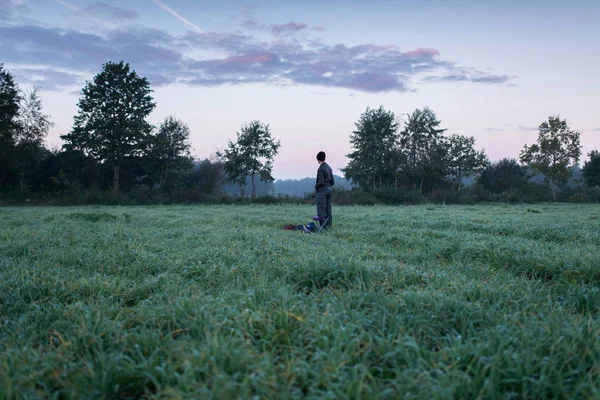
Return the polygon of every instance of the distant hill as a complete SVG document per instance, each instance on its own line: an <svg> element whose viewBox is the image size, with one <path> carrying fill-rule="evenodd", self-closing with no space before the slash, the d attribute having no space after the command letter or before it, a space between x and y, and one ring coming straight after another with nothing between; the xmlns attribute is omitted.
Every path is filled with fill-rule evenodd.
<svg viewBox="0 0 600 400"><path fill-rule="evenodd" d="M307 177L299 180L293 179L281 180L277 180L273 183L276 194L286 195L296 197L303 197L307 194L313 193L315 189L314 188L316 182L316 178L311 178ZM352 186L352 182L340 176L334 174L335 182L334 188L339 188L350 189Z"/></svg>

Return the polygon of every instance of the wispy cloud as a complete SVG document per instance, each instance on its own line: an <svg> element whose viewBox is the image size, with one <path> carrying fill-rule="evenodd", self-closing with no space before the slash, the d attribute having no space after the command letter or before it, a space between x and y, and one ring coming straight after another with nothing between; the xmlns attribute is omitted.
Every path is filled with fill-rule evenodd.
<svg viewBox="0 0 600 400"><path fill-rule="evenodd" d="M21 1L11 0L0 0L0 21L8 21L13 19L19 15L27 13L29 10L26 4Z"/></svg>
<svg viewBox="0 0 600 400"><path fill-rule="evenodd" d="M36 86L45 91L61 91L66 87L71 87L82 84L85 80L85 74L75 71L59 68L54 68L42 67L34 65L28 66L17 66L7 65L7 69L10 69L19 82L27 83Z"/></svg>
<svg viewBox="0 0 600 400"><path fill-rule="evenodd" d="M185 18L183 17L160 0L152 0L155 4L175 17L196 31L196 32L201 33L205 32L204 30L196 25Z"/></svg>
<svg viewBox="0 0 600 400"><path fill-rule="evenodd" d="M469 82L473 83L496 84L504 84L515 78L515 76L483 74L476 72L470 75L464 74L453 74L441 76L427 76L422 79L427 82L440 83L450 83Z"/></svg>
<svg viewBox="0 0 600 400"><path fill-rule="evenodd" d="M275 35L279 35L284 33L297 32L303 30L307 28L306 24L302 22L297 22L291 21L284 24L277 24L271 25L271 32Z"/></svg>
<svg viewBox="0 0 600 400"><path fill-rule="evenodd" d="M85 18L89 18L93 20L107 28L112 29L116 29L117 26L107 20L98 17L94 14L83 9L81 9L68 2L64 0L54 0L55 2Z"/></svg>
<svg viewBox="0 0 600 400"><path fill-rule="evenodd" d="M538 131L539 127L529 126L520 125L508 124L503 124L498 127L493 127L484 129L487 131L512 131L531 132Z"/></svg>
<svg viewBox="0 0 600 400"><path fill-rule="evenodd" d="M136 10L130 9L124 9L119 7L104 3L96 2L98 3L90 3L85 10L88 13L106 18L117 20L130 20L139 18L139 14Z"/></svg>
<svg viewBox="0 0 600 400"><path fill-rule="evenodd" d="M255 19L250 11L250 13L243 14L243 18L241 20L241 26L247 30L256 31L266 31L271 32L272 35L277 36L288 36L299 32L311 30L312 31L323 32L327 29L323 26L319 26L309 27L309 25L303 22L292 21L281 24L273 24L269 25L261 23Z"/></svg>

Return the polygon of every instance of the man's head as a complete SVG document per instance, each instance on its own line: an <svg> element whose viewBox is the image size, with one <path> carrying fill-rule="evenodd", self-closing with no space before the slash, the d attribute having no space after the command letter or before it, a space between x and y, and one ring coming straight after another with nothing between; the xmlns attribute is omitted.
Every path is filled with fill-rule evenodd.
<svg viewBox="0 0 600 400"><path fill-rule="evenodd" d="M325 162L326 156L326 154L322 151L320 151L317 155L316 157L319 162L320 163L321 163Z"/></svg>

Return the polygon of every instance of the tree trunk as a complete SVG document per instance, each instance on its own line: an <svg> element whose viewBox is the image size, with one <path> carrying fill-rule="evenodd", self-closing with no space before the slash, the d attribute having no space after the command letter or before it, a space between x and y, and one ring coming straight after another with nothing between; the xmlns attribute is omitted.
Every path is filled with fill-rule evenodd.
<svg viewBox="0 0 600 400"><path fill-rule="evenodd" d="M557 200L557 194L556 185L554 180L550 180L551 188L552 190L553 202L556 202Z"/></svg>
<svg viewBox="0 0 600 400"><path fill-rule="evenodd" d="M252 195L251 195L253 199L256 197L256 190L255 179L255 175L256 174L252 173L252 180L251 178L252 186Z"/></svg>
<svg viewBox="0 0 600 400"><path fill-rule="evenodd" d="M114 166L113 175L113 194L116 195L118 194L119 190L119 179L120 165L116 165Z"/></svg>
<svg viewBox="0 0 600 400"><path fill-rule="evenodd" d="M169 165L167 164L165 167L164 171L163 184L164 185L166 185L168 174ZM161 186L162 188L162 185Z"/></svg>
<svg viewBox="0 0 600 400"><path fill-rule="evenodd" d="M420 194L424 193L423 192L424 176L421 177L420 188Z"/></svg>
<svg viewBox="0 0 600 400"><path fill-rule="evenodd" d="M394 188L397 189L398 185L398 177L396 176L395 175Z"/></svg>
<svg viewBox="0 0 600 400"><path fill-rule="evenodd" d="M458 192L460 192L462 185L462 180L463 179L459 178L458 183Z"/></svg>

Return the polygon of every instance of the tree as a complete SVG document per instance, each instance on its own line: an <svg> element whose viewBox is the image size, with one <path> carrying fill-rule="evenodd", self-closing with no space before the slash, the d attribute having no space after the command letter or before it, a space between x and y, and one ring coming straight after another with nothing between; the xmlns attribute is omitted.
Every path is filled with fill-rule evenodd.
<svg viewBox="0 0 600 400"><path fill-rule="evenodd" d="M190 156L190 145L189 141L190 129L184 122L172 116L168 116L160 125L155 135L150 136L149 141L148 158L151 164L155 165L159 172L159 183L161 187L166 185L170 167L173 170L178 167L192 167Z"/></svg>
<svg viewBox="0 0 600 400"><path fill-rule="evenodd" d="M198 188L201 193L208 195L216 195L222 191L223 181L223 165L219 162L207 158L197 164L197 169L194 175L194 186Z"/></svg>
<svg viewBox="0 0 600 400"><path fill-rule="evenodd" d="M583 178L586 186L592 187L596 186L600 186L600 152L596 150L592 150L588 155L589 156L589 160L585 162L582 171Z"/></svg>
<svg viewBox="0 0 600 400"><path fill-rule="evenodd" d="M15 137L20 129L19 122L19 108L21 100L20 90L11 73L5 70L3 64L0 62L0 189L6 182L11 174L14 153Z"/></svg>
<svg viewBox="0 0 600 400"><path fill-rule="evenodd" d="M16 143L21 144L25 143L38 146L42 146L50 128L54 126L49 116L43 113L43 106L38 94L39 88L35 87L32 91L25 93L21 100L20 110L19 115L20 129L16 136Z"/></svg>
<svg viewBox="0 0 600 400"><path fill-rule="evenodd" d="M520 161L528 165L534 170L542 173L550 184L552 190L553 200L557 201L557 189L558 185L564 185L568 180L572 172L571 167L578 162L581 154L580 137L580 133L576 131L572 131L569 127L566 120L562 120L557 116L551 116L548 120L540 124L537 143L530 146L525 145L520 154Z"/></svg>
<svg viewBox="0 0 600 400"><path fill-rule="evenodd" d="M130 66L122 61L118 63L109 62L103 65L102 71L94 77L93 82L88 82L82 91L82 96L78 103L79 112L75 119L72 131L68 134L60 137L66 142L65 149L81 150L101 162L110 162L113 167L113 192L117 195L119 188L119 178L120 168L127 158L136 157L143 155L152 126L145 120L154 109L156 105L153 100L149 83L146 78L139 77L135 71L131 70Z"/></svg>
<svg viewBox="0 0 600 400"><path fill-rule="evenodd" d="M417 109L410 115L405 123L404 129L400 133L400 144L402 152L406 155L406 173L413 175L418 180L420 193L423 193L424 186L426 178L433 183L437 179L441 179L445 174L445 161L447 150L444 138L442 135L446 129L439 128L441 121L437 119L436 115L428 106L423 109Z"/></svg>
<svg viewBox="0 0 600 400"><path fill-rule="evenodd" d="M13 171L18 178L21 189L25 188L25 182L35 178L39 164L48 151L43 147L43 143L49 131L50 127L54 126L48 115L44 114L41 100L38 94L39 88L35 87L32 91L24 93L21 99L19 110L18 123L19 127L14 136L13 163Z"/></svg>
<svg viewBox="0 0 600 400"><path fill-rule="evenodd" d="M489 163L484 151L478 151L474 148L475 142L474 137L468 137L460 135L451 135L448 141L448 150L447 169L449 175L457 185L460 193L463 178L470 176L483 170Z"/></svg>
<svg viewBox="0 0 600 400"><path fill-rule="evenodd" d="M350 138L354 151L346 156L351 160L343 170L346 179L351 179L360 186L376 188L382 186L386 180L395 179L394 168L396 157L395 150L397 146L397 124L394 113L386 110L381 106L377 109L367 108L355 124L356 128Z"/></svg>
<svg viewBox="0 0 600 400"><path fill-rule="evenodd" d="M476 182L486 190L492 193L499 194L515 190L521 192L525 189L528 184L529 176L528 169L525 165L520 165L516 159L504 158L495 163L488 165L477 178Z"/></svg>
<svg viewBox="0 0 600 400"><path fill-rule="evenodd" d="M242 191L246 184L246 177L251 176L252 190L252 198L256 198L256 188L255 175L258 174L263 182L273 182L272 172L273 158L278 152L280 145L280 141L272 139L269 125L255 120L249 124L241 127L241 132L237 132L237 140L235 143L230 140L228 142L228 147L222 152L217 152L217 156L222 159L224 169L229 180L240 185Z"/></svg>

